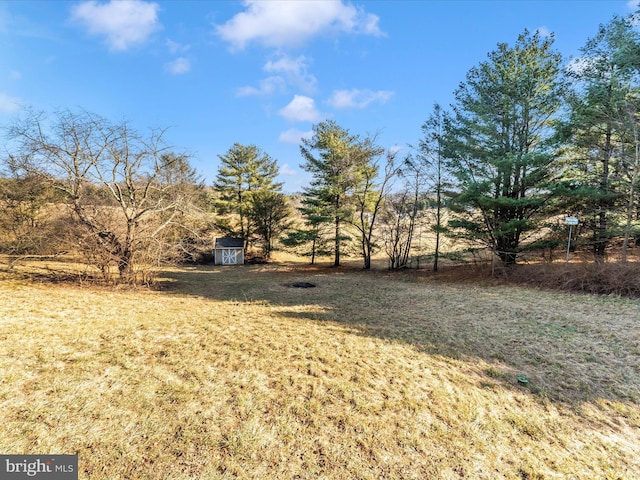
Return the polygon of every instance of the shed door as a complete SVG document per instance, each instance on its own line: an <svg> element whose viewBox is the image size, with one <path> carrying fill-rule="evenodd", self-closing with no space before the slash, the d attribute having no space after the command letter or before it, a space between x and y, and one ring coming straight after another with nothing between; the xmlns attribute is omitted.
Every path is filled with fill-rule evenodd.
<svg viewBox="0 0 640 480"><path fill-rule="evenodd" d="M234 249L223 249L222 252L222 264L225 265L234 265L238 263L238 262L237 256L238 250Z"/></svg>

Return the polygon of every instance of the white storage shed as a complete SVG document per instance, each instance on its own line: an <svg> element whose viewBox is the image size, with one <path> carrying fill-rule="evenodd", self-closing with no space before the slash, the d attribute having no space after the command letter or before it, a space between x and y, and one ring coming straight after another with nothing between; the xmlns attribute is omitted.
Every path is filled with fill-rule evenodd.
<svg viewBox="0 0 640 480"><path fill-rule="evenodd" d="M214 264L219 265L240 265L244 264L244 239L240 238L216 238L214 254Z"/></svg>

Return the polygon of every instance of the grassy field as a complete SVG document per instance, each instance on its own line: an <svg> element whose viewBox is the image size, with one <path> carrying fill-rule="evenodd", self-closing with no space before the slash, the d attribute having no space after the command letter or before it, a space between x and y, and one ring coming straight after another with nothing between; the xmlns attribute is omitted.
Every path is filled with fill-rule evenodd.
<svg viewBox="0 0 640 480"><path fill-rule="evenodd" d="M120 290L20 281L6 277L0 280L0 454L78 453L81 479L503 479L640 479L640 301L546 292L533 289L440 281L407 273L271 265L235 267L195 267L166 271L157 290ZM292 288L293 282L312 282L316 288ZM519 385L518 376L527 376L528 385Z"/></svg>

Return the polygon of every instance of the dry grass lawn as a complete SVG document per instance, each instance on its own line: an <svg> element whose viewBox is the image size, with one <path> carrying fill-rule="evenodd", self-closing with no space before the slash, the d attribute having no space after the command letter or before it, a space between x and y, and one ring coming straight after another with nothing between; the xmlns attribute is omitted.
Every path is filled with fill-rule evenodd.
<svg viewBox="0 0 640 480"><path fill-rule="evenodd" d="M181 268L165 272L160 290L114 290L16 280L6 277L0 280L0 452L5 454L78 453L81 479L501 479L640 479L640 301L545 292L534 289L473 284L450 284L406 274L269 265L265 266ZM313 282L317 288L291 288L292 282ZM524 374L530 382L524 387L516 379Z"/></svg>

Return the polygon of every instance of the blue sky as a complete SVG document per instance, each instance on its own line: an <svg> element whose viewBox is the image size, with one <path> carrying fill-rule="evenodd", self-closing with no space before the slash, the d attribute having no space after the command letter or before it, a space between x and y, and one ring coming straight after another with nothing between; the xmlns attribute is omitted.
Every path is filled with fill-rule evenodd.
<svg viewBox="0 0 640 480"><path fill-rule="evenodd" d="M298 191L308 183L308 175L300 169L299 138L310 134L312 124L330 118L354 134L377 134L382 147L408 150L408 144L418 144L422 126L435 101L447 106L468 70L482 61L499 42L513 43L523 29L555 34L555 47L568 59L579 56L580 47L616 14L625 15L634 11L638 0L454 1L314 1L310 0L184 1L0 1L0 125L11 123L25 106L50 112L62 108L82 108L117 122L125 119L142 132L151 127L169 127L165 138L178 151L190 152L193 164L210 185L218 169L218 154L224 154L234 143L255 144L278 161L286 192Z"/></svg>

